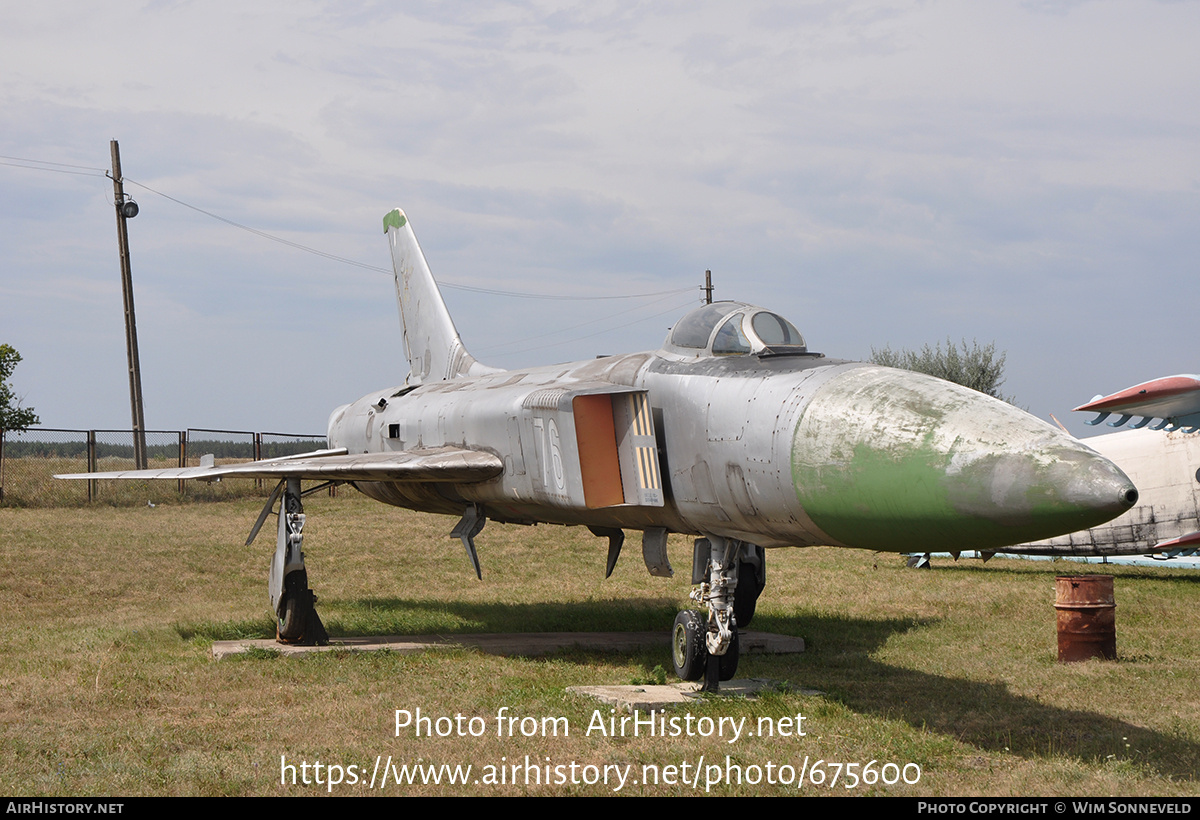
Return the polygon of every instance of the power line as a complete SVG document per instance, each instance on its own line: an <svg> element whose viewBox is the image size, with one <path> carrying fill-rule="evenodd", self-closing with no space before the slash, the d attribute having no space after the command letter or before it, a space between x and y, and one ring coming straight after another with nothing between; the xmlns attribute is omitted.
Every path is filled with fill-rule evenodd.
<svg viewBox="0 0 1200 820"><path fill-rule="evenodd" d="M125 176L124 181L130 183L171 201L216 220L266 239L286 245L295 249L314 254L330 260L378 272L391 273L387 269L328 253L251 227L234 221L199 207L183 201Z"/></svg>
<svg viewBox="0 0 1200 820"><path fill-rule="evenodd" d="M74 166L61 163L45 163L64 166L59 168L43 167L39 165L32 165L23 163L36 163L41 161L12 157L7 157L0 155L0 160L15 160L13 161L0 161L0 165L42 171L75 175L104 177L104 172L100 169L88 169L84 166ZM71 168L83 168L86 170L67 170Z"/></svg>
<svg viewBox="0 0 1200 820"><path fill-rule="evenodd" d="M392 276L392 270L323 251L240 223L162 192L126 176L122 180L210 218L265 239L336 262ZM690 287L636 294L571 296L567 295L543 294L466 285L443 280L438 280L439 286L456 290L503 297L560 301L605 301L662 297L692 291ZM107 176L105 169L25 158L0 155L0 160L11 160L0 164L36 170L90 176ZM60 166L55 168L41 166ZM36 163L31 165L18 163Z"/></svg>
<svg viewBox="0 0 1200 820"><path fill-rule="evenodd" d="M383 267L365 263L319 250L234 221L156 190L135 180L125 177L125 181L178 204L236 228L247 231L257 236L286 245L295 249L314 254L330 260L392 276L394 271ZM661 291L636 294L575 296L543 294L489 288L459 284L438 279L439 286L463 291L516 298L575 301L613 300L658 297L690 291L690 287Z"/></svg>
<svg viewBox="0 0 1200 820"><path fill-rule="evenodd" d="M34 163L41 165L49 165L86 170L95 172L100 175L104 175L107 169L63 163L10 156L0 155L0 159L12 160L17 162ZM54 170L47 168L33 168L36 170ZM14 166L17 167L27 167L25 166Z"/></svg>
<svg viewBox="0 0 1200 820"><path fill-rule="evenodd" d="M438 279L438 285L460 290L516 298L575 301L593 301L631 299L658 297L673 295L693 291L693 287L686 287L669 290L636 294L576 296L541 294L493 289L451 283Z"/></svg>
<svg viewBox="0 0 1200 820"><path fill-rule="evenodd" d="M477 349L475 353L502 356L511 354L498 352L504 348L521 345L544 338L590 326L598 323L607 322L629 313L645 309L662 302L678 293L670 291L668 294L645 304L639 305L566 327L562 327L534 335ZM606 327L601 333L629 326L625 325ZM631 324L661 315L657 313L640 319L635 319ZM581 336L571 337L571 341L591 337ZM664 312L676 312L679 307L673 307ZM513 353L517 353L536 348L526 348Z"/></svg>
<svg viewBox="0 0 1200 820"><path fill-rule="evenodd" d="M662 316L670 314L676 314L688 305L681 306L677 305L665 310L618 325L610 327L591 333L566 339L564 343L572 343L602 335L609 332L621 329ZM542 349L542 346L535 346L505 353L496 354L496 358L502 358Z"/></svg>

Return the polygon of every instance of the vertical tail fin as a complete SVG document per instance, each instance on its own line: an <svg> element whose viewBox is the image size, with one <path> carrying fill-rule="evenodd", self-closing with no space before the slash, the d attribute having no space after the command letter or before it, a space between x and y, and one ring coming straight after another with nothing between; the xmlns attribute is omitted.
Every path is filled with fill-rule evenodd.
<svg viewBox="0 0 1200 820"><path fill-rule="evenodd" d="M397 207L383 218L384 230L388 237L392 255L398 306L403 327L404 342L411 370L407 383L411 385L500 371L479 363L467 352L456 329L405 214Z"/></svg>

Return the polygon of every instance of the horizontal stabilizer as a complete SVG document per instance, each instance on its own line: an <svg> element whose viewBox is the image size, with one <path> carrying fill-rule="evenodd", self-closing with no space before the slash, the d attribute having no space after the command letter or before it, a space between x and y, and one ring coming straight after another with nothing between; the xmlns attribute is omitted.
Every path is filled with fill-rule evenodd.
<svg viewBox="0 0 1200 820"><path fill-rule="evenodd" d="M1106 396L1099 396L1074 410L1095 412L1100 415L1085 423L1096 426L1114 412L1120 414L1118 419L1107 424L1111 427L1123 426L1136 416L1142 416L1141 420L1131 426L1135 429L1147 426L1153 418L1161 419L1160 423L1153 425L1150 429L1171 431L1189 426L1188 432L1194 432L1200 424L1200 376L1184 374L1149 381Z"/></svg>
<svg viewBox="0 0 1200 820"><path fill-rule="evenodd" d="M501 459L491 453L452 447L380 453L348 454L344 449L319 451L276 459L223 465L55 475L60 479L154 479L171 480L190 479L211 480L224 477L237 477L270 479L293 478L314 480L408 482L442 482L465 483L484 481L500 475L505 468Z"/></svg>

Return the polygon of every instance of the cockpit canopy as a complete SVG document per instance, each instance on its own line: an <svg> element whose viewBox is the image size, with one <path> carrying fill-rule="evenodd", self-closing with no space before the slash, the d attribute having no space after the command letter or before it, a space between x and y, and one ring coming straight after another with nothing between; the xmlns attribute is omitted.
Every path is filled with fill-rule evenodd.
<svg viewBox="0 0 1200 820"><path fill-rule="evenodd" d="M759 307L740 302L722 301L703 306L688 313L674 325L664 344L665 350L688 356L779 355L808 353L805 340L796 328L783 317Z"/></svg>

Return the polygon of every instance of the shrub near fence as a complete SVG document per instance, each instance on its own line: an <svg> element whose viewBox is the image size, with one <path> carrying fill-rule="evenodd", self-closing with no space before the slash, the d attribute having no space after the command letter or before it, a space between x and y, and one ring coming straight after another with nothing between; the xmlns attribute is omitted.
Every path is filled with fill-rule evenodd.
<svg viewBox="0 0 1200 820"><path fill-rule="evenodd" d="M121 506L183 499L210 500L270 494L270 482L236 477L210 483L199 481L61 481L53 479L54 474L135 469L132 431L72 430L36 427L20 433L6 432L0 435L0 505L35 507L77 506L93 502ZM324 436L213 430L193 428L183 431L146 431L148 468L199 466L201 456L213 453L218 463L234 463L295 454L325 448Z"/></svg>

